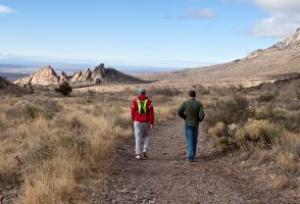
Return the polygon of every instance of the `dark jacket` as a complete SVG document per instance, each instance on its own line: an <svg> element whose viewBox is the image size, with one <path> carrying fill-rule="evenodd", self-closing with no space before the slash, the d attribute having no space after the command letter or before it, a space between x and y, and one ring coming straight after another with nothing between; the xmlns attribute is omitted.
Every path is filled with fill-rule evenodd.
<svg viewBox="0 0 300 204"><path fill-rule="evenodd" d="M187 126L198 127L200 122L202 122L205 116L204 109L202 103L196 100L194 99L196 98L191 98L183 103L178 111L178 115L185 120Z"/></svg>

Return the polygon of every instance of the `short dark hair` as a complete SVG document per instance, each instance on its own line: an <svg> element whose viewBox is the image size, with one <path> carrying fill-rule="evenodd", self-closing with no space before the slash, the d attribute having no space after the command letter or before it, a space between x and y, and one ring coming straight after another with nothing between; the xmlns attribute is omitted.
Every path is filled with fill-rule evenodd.
<svg viewBox="0 0 300 204"><path fill-rule="evenodd" d="M189 96L195 98L196 96L196 92L194 90L190 90L189 92Z"/></svg>

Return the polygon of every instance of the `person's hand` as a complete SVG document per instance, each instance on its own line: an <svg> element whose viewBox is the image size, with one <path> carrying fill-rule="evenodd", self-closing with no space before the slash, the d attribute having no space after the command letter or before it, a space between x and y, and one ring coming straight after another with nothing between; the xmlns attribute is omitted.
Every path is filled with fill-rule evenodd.
<svg viewBox="0 0 300 204"><path fill-rule="evenodd" d="M150 124L150 128L153 129L154 127L154 125L152 124Z"/></svg>

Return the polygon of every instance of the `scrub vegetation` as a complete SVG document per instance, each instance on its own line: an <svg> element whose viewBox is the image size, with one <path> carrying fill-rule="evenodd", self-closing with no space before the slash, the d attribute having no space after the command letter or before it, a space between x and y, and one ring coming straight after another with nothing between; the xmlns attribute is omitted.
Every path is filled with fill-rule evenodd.
<svg viewBox="0 0 300 204"><path fill-rule="evenodd" d="M297 90L300 90L300 80L286 80L281 82L263 84L257 87L251 88L229 88L221 90L213 89L214 96L208 105L205 129L209 138L213 143L215 152L226 154L231 153L247 154L249 157L243 161L242 166L254 168L258 183L265 182L271 189L280 190L286 190L295 195L300 194L300 183L299 179L300 171L300 109L299 96Z"/></svg>
<svg viewBox="0 0 300 204"><path fill-rule="evenodd" d="M114 157L117 144L132 136L131 120L129 112L132 98L136 94L131 89L126 92L118 93L99 93L91 91L82 93L76 91L69 97L61 97L53 91L40 91L33 94L20 97L14 96L2 96L0 108L1 146L0 153L0 193L7 196L2 198L8 202L18 202L28 204L53 203L86 203L88 197L101 187L105 177L108 166ZM177 90L160 89L151 91L152 98L156 107L156 114L157 122L161 122L172 114L176 108L175 95L167 100L163 93L172 93Z"/></svg>

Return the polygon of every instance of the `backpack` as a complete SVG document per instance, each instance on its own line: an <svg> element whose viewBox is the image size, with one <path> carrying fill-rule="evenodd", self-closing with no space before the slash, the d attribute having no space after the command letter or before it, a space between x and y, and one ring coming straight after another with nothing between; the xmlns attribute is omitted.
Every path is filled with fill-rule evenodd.
<svg viewBox="0 0 300 204"><path fill-rule="evenodd" d="M147 107L148 99L147 99L143 101L142 101L138 99L137 101L138 107L138 113L144 115L148 114L147 113Z"/></svg>

